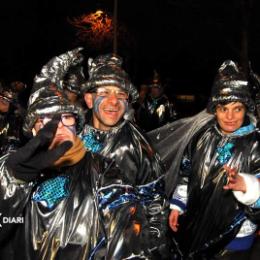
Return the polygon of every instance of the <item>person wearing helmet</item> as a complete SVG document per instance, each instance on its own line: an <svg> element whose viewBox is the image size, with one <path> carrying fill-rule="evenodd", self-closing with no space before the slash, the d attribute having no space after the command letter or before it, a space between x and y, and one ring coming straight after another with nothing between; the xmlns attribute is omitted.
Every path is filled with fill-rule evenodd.
<svg viewBox="0 0 260 260"><path fill-rule="evenodd" d="M175 241L176 259L249 259L249 250L254 239L254 234L259 220L260 192L259 173L260 169L259 156L260 149L259 144L259 134L256 128L256 121L253 114L254 104L251 95L248 81L235 62L227 60L220 67L214 82L207 109L194 117L171 124L172 129L185 121L186 126L179 135L180 143L171 143L172 148L175 152L171 158L173 163L168 167L166 180L168 184L166 191L170 198L170 206L169 225L173 232L173 237ZM168 147L164 146L165 150L169 152ZM171 139L175 137L173 133ZM181 138L182 134L186 138ZM182 151L179 155L177 151Z"/></svg>
<svg viewBox="0 0 260 260"><path fill-rule="evenodd" d="M76 103L80 105L83 105L80 103L83 103L83 100L81 100L81 85L85 82L85 78L83 70L83 68L80 64L77 66L75 66L69 69L68 73L65 75L64 82L64 91L67 97L70 101L70 102L74 104Z"/></svg>
<svg viewBox="0 0 260 260"><path fill-rule="evenodd" d="M17 94L14 90L3 82L1 82L0 87L0 156L6 153L11 150L18 148L22 142L22 131L23 113L18 109Z"/></svg>
<svg viewBox="0 0 260 260"><path fill-rule="evenodd" d="M88 62L88 66L89 77L86 83L82 85L82 90L86 104L89 109L89 113L87 116L87 121L80 135L87 149L111 159L118 165L130 185L143 189L143 197L146 201L147 212L147 216L150 222L150 226L151 234L150 238L151 246L155 259L158 252L157 258L164 259L168 259L168 254L166 234L167 228L166 224L168 214L164 194L164 170L159 158L146 137L136 125L131 121L132 117L132 111L131 104L138 100L138 92L134 85L132 84L128 75L122 67L122 58L116 55L110 54L97 56L95 59L89 58Z"/></svg>
<svg viewBox="0 0 260 260"><path fill-rule="evenodd" d="M81 59L80 49L75 49L54 58L44 66L40 74L35 77L33 86L28 105L28 110L24 121L23 130L31 139L22 147L16 151L6 155L0 159L1 170L0 199L1 217L7 219L1 226L0 239L1 259L129 259L134 257L140 259L149 258L146 222L142 212L141 198L134 187L130 185L118 167L110 160L85 149L83 143L77 135L82 129L84 118L81 108L70 102L62 90L64 75L70 67L78 64Z"/></svg>
<svg viewBox="0 0 260 260"><path fill-rule="evenodd" d="M164 85L161 81L159 74L155 69L152 82L149 86L149 94L145 98L142 105L137 112L137 116L136 117L138 125L146 132L152 131L152 130L160 127L177 119L177 114L174 108L174 104L168 97L165 93Z"/></svg>

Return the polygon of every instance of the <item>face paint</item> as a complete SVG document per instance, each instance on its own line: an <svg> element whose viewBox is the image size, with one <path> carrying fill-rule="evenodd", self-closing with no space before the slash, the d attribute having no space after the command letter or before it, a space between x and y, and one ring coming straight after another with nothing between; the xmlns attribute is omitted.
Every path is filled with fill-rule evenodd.
<svg viewBox="0 0 260 260"><path fill-rule="evenodd" d="M71 126L64 126L67 128L75 135L76 135L76 129L75 125Z"/></svg>
<svg viewBox="0 0 260 260"><path fill-rule="evenodd" d="M98 114L99 114L99 106L103 101L105 98L106 97L96 97L94 100L94 107L93 108L95 113Z"/></svg>
<svg viewBox="0 0 260 260"><path fill-rule="evenodd" d="M108 130L112 127L116 126L122 119L128 107L128 103L127 100L119 99L115 96L106 97L100 96L93 96L93 109L94 127L95 127L101 130Z"/></svg>

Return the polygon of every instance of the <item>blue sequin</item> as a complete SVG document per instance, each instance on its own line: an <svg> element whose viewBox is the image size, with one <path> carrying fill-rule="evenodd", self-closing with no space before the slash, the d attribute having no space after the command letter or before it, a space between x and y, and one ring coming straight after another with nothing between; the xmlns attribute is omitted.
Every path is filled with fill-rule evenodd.
<svg viewBox="0 0 260 260"><path fill-rule="evenodd" d="M57 177L47 180L40 184L37 189L32 198L32 200L36 201L37 202L41 202L43 201L47 203L47 208L51 208L55 205L60 201L69 196L68 183L69 185L69 178L66 176L57 176Z"/></svg>
<svg viewBox="0 0 260 260"><path fill-rule="evenodd" d="M155 181L145 185L137 186L135 189L133 188L122 186L116 186L107 188L102 190L99 195L99 209L111 211L119 207L124 204L138 202L143 205L149 205L149 203L155 200L155 198L162 196L164 193L164 185L163 178L160 178Z"/></svg>
<svg viewBox="0 0 260 260"><path fill-rule="evenodd" d="M231 149L235 146L234 145L233 143L227 143L221 147L218 147L217 150L218 155L217 159L221 165L223 165L227 163L231 157L232 155Z"/></svg>
<svg viewBox="0 0 260 260"><path fill-rule="evenodd" d="M259 209L260 207L260 199L259 199L252 205L251 206L252 208L256 208Z"/></svg>
<svg viewBox="0 0 260 260"><path fill-rule="evenodd" d="M244 126L235 131L234 134L235 135L243 136L244 135L252 132L253 130L254 132L255 126L252 124L248 124L250 125Z"/></svg>
<svg viewBox="0 0 260 260"><path fill-rule="evenodd" d="M83 141L86 148L94 153L98 153L102 150L103 146L103 144L97 140L94 132L90 130L89 130L87 134L83 136L82 137L82 141Z"/></svg>

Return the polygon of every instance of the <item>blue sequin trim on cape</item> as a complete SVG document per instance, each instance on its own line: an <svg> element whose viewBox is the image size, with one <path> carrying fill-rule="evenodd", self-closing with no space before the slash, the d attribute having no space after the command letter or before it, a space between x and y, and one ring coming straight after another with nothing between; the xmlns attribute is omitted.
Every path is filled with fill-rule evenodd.
<svg viewBox="0 0 260 260"><path fill-rule="evenodd" d="M59 202L65 198L69 196L69 191L68 187L69 181L69 177L65 176L57 176L57 177L47 180L40 184L37 189L32 198L33 201L40 202L46 202L48 208L52 208L54 206Z"/></svg>

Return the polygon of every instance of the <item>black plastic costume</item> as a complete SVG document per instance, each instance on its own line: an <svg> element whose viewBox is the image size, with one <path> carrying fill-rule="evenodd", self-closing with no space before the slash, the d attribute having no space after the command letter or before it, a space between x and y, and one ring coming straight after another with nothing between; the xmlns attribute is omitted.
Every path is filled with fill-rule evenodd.
<svg viewBox="0 0 260 260"><path fill-rule="evenodd" d="M227 183L227 177L223 167L226 163L229 167L237 169L237 173L245 173L259 178L260 168L259 156L260 151L259 142L259 134L255 127L255 118L249 114L245 117L244 124L234 132L224 135L220 130L214 115L203 111L192 117L182 119L148 133L166 165L167 170L166 183L166 192L170 199L177 185L182 184L187 185L187 201L184 214L179 217L179 224L178 231L174 234L176 250L179 256L175 259L209 259L222 250L236 237L241 227L249 220L257 224L260 220L259 206L244 204L235 196L231 190L224 190L223 186ZM208 107L209 111L214 112L217 104L226 104L232 102L242 102L251 112L253 103L250 97L247 81L242 79L233 61L227 61L220 68L218 76L214 85Z"/></svg>
<svg viewBox="0 0 260 260"><path fill-rule="evenodd" d="M86 125L82 132L81 136L86 148L95 153L99 153L104 156L113 160L122 171L122 172L127 179L129 184L142 189L142 193L146 201L145 206L147 209L148 218L150 219L150 231L152 236L150 238L150 245L159 244L162 248L162 253L165 249L166 245L166 227L168 212L165 207L167 206L164 196L164 181L163 176L164 172L158 157L146 139L134 125L130 122L125 120L118 126L113 128L109 131L103 131L96 129L89 125ZM163 252L161 257L167 257L167 252Z"/></svg>
<svg viewBox="0 0 260 260"><path fill-rule="evenodd" d="M171 198L172 193L176 187L177 183L183 183L180 179L185 178L189 180L188 189L188 203L184 215L180 217L179 229L176 235L177 246L179 253L185 255L184 259L201 259L206 256L208 260L216 253L224 248L236 235L245 219L248 218L257 223L260 219L259 210L248 207L238 202L231 191L227 191L223 190L226 178L223 168L223 164L227 163L230 167L238 167L238 171L255 175L260 172L259 156L260 148L258 142L259 135L252 124L245 125L235 133L227 136L222 135L218 129L212 116L203 111L196 116L180 120L153 132L149 133L155 147L159 149L159 153L163 158L167 168L166 185L168 196Z"/></svg>
<svg viewBox="0 0 260 260"><path fill-rule="evenodd" d="M140 105L135 107L136 112L135 114L136 122L143 130L147 132L160 127L177 119L177 114L174 108L174 105L164 93L164 88L160 80L160 76L155 69L152 83L149 87L151 91L156 90L157 94L155 95L152 93L148 94Z"/></svg>
<svg viewBox="0 0 260 260"><path fill-rule="evenodd" d="M126 114L118 124L107 131L103 131L92 127L90 119L90 124L86 124L80 136L84 142L87 149L111 159L118 165L124 175L128 179L128 183L140 190L146 201L143 205L146 211L146 216L149 222L149 228L150 232L149 241L149 246L154 259L160 258L168 259L167 242L166 236L168 211L164 193L164 170L158 157L146 138L140 130L128 120L125 119ZM95 92L96 88L103 86L116 86L126 91L129 95L129 104L138 98L138 93L135 87L131 83L127 74L122 68L122 61L120 57L109 54L100 56L95 59L89 59L89 79L83 87L84 92Z"/></svg>
<svg viewBox="0 0 260 260"><path fill-rule="evenodd" d="M28 183L22 182L14 178L11 172L6 168L3 159L1 166L1 209L2 217L24 217L23 224L2 224L2 229L0 235L2 241L9 237L9 233L15 229L16 235L9 246L9 251L0 253L3 259L11 259L12 252L14 259L126 259L134 256L140 259L145 259L144 255L150 255L145 250L147 241L145 237L146 223L139 205L143 201L136 190L130 185L126 185L122 175L119 170L98 156L87 153L83 159L75 165L62 168L57 172L48 170L46 179Z"/></svg>
<svg viewBox="0 0 260 260"><path fill-rule="evenodd" d="M259 156L260 148L257 141L259 137L257 133L252 125L248 125L241 128L235 133L228 136L223 136L219 131L215 125L207 126L192 140L184 154L180 176L189 178L188 191L188 202L186 211L187 213L181 218L180 229L177 233L181 250L191 255L212 255L225 246L235 237L241 225L247 217L254 219L254 214L257 214L253 210L238 202L231 191L227 191L223 190L226 179L222 166L227 163L231 167L237 167L239 172L254 174L254 175L260 172Z"/></svg>
<svg viewBox="0 0 260 260"><path fill-rule="evenodd" d="M7 152L11 150L15 150L17 148L21 145L20 136L21 136L22 120L21 116L13 113L9 113L5 114L0 114L0 156L6 154Z"/></svg>
<svg viewBox="0 0 260 260"><path fill-rule="evenodd" d="M86 124L81 134L85 147L95 153L99 153L106 157L113 159L120 168L124 170L124 174L128 179L130 185L141 185L152 181L160 177L163 173L159 160L159 159L153 149L140 131L130 122L125 120L118 126L114 127L108 131L99 130L89 125Z"/></svg>
<svg viewBox="0 0 260 260"><path fill-rule="evenodd" d="M18 110L16 106L16 96L14 92L6 87L4 87L0 86L0 98L4 101L9 103L9 108L7 112L0 112L0 156L1 156L7 153L8 151L13 150L17 148L21 145L22 125L23 121L22 116L23 116Z"/></svg>
<svg viewBox="0 0 260 260"><path fill-rule="evenodd" d="M158 128L166 124L167 123L173 122L177 118L177 114L175 110L174 109L173 105L169 100L167 96L165 95L159 96L161 97L154 98L149 95L144 101L142 105L137 109L136 116L137 123L143 130L148 131Z"/></svg>

